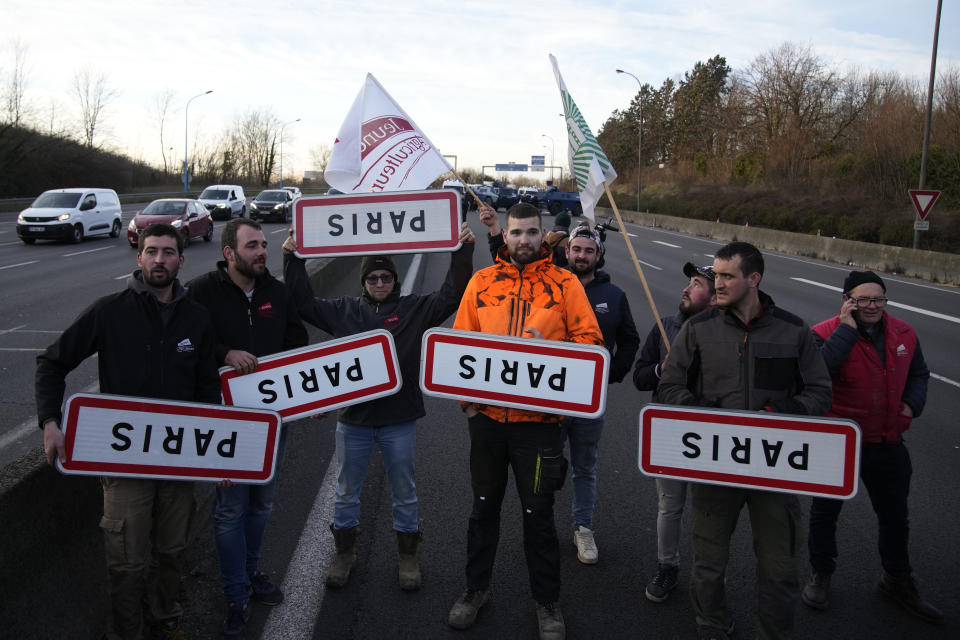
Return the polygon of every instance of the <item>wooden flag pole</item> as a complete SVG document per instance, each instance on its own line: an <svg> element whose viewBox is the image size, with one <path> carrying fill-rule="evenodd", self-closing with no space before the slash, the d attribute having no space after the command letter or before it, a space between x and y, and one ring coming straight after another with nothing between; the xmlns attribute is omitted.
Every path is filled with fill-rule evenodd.
<svg viewBox="0 0 960 640"><path fill-rule="evenodd" d="M654 315L655 320L668 353L670 350L670 342L660 318L660 316L654 301L643 272L628 236L624 223L621 217L614 199L605 180L603 184L606 194L613 210L619 226L619 229L626 243L629 252L641 281Z"/></svg>
<svg viewBox="0 0 960 640"><path fill-rule="evenodd" d="M482 207L484 203L481 200L469 186L454 170L447 172L453 175L463 186L469 194L475 201L478 207Z"/></svg>

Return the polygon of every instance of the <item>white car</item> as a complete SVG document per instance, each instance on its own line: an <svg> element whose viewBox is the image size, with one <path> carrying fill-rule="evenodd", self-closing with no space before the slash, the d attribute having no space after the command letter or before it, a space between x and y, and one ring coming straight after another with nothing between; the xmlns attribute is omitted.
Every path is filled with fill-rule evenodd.
<svg viewBox="0 0 960 640"><path fill-rule="evenodd" d="M117 193L113 189L91 188L67 188L46 191L35 200L30 207L21 212L17 220L17 234L25 244L32 244L38 239L60 239L79 242L89 235L108 235L119 238L121 230L121 207Z"/></svg>
<svg viewBox="0 0 960 640"><path fill-rule="evenodd" d="M214 219L224 218L228 220L235 215L246 217L246 199L242 187L238 185L211 185L204 189L198 199L206 208Z"/></svg>
<svg viewBox="0 0 960 640"><path fill-rule="evenodd" d="M286 186L281 188L286 191L288 191L292 194L294 198L298 198L302 196L302 193L299 187L293 186Z"/></svg>

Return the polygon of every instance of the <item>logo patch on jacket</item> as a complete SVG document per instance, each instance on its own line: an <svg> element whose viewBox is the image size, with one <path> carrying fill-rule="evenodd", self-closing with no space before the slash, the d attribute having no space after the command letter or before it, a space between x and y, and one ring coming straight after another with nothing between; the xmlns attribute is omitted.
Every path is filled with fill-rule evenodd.
<svg viewBox="0 0 960 640"><path fill-rule="evenodd" d="M395 314L386 318L384 321L384 329L390 329L395 328L399 323L399 315Z"/></svg>
<svg viewBox="0 0 960 640"><path fill-rule="evenodd" d="M177 344L177 352L192 352L196 349L189 338L185 338Z"/></svg>
<svg viewBox="0 0 960 640"><path fill-rule="evenodd" d="M898 357L903 357L907 355L907 349L904 344L900 344L897 348L896 353Z"/></svg>
<svg viewBox="0 0 960 640"><path fill-rule="evenodd" d="M595 313L600 314L605 314L609 312L608 306L606 302L601 302L595 306Z"/></svg>
<svg viewBox="0 0 960 640"><path fill-rule="evenodd" d="M267 302L258 307L258 315L261 317L269 318L273 317L273 310L271 302Z"/></svg>

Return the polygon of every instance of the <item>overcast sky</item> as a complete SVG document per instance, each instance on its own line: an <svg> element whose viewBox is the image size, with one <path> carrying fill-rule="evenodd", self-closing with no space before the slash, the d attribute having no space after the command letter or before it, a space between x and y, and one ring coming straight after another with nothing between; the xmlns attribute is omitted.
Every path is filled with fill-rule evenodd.
<svg viewBox="0 0 960 640"><path fill-rule="evenodd" d="M808 47L836 68L895 71L927 84L937 0L767 0L652 2L526 2L491 0L369 2L365 0L299 2L133 1L0 0L5 42L0 45L0 69L8 71L12 61L11 39L17 38L27 46L27 97L37 113L48 114L51 99L58 104L57 120L76 121L75 99L69 94L74 72L82 67L107 75L117 94L105 116L109 146L159 164L159 127L148 115L148 105L155 94L169 89L177 92L167 138L181 164L184 150L184 104L192 96L212 88L213 92L190 104L190 147L198 135L212 140L238 115L252 109L268 109L284 122L303 119L285 128L284 168L287 175L309 169L308 148L332 142L368 71L374 75L444 154L457 154L459 166L479 167L511 161L529 164L531 155L554 155L556 164L567 164L561 102L547 56L554 53L568 88L594 132L616 108L625 108L638 89L636 81L613 70L620 67L655 86L720 53L734 69L743 68L758 55L789 41ZM960 65L960 6L947 0L941 17L938 69Z"/></svg>

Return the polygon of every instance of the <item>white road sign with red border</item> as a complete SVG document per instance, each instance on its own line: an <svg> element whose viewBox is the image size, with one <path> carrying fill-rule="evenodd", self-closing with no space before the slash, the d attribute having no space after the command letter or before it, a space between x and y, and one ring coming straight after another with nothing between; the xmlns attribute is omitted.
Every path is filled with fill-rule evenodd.
<svg viewBox="0 0 960 640"><path fill-rule="evenodd" d="M437 252L451 252L460 247L459 236L461 216L461 201L458 193L449 189L360 194L346 194L300 198L295 202L294 225L297 255L304 258L359 255Z"/></svg>
<svg viewBox="0 0 960 640"><path fill-rule="evenodd" d="M908 191L920 220L924 221L926 217L930 212L935 203L942 193L938 190L926 190L912 189Z"/></svg>
<svg viewBox="0 0 960 640"><path fill-rule="evenodd" d="M596 417L605 413L609 352L601 346L514 337L438 328L424 333L421 355L421 389L428 395L571 416Z"/></svg>
<svg viewBox="0 0 960 640"><path fill-rule="evenodd" d="M65 441L66 463L57 462L58 469L67 474L115 476L138 478L217 481L225 479L243 483L258 484L269 482L273 476L281 422L279 414L272 411L114 395L81 393L71 396L65 403L62 425Z"/></svg>
<svg viewBox="0 0 960 640"><path fill-rule="evenodd" d="M375 330L259 358L257 370L243 376L230 367L220 368L221 386L225 404L276 410L285 422L390 395L400 390L402 383L393 337L387 330Z"/></svg>
<svg viewBox="0 0 960 640"><path fill-rule="evenodd" d="M693 408L669 405L649 404L640 411L639 468L646 475L714 484L843 499L853 498L857 491L859 473L860 431L858 424L850 420L756 412Z"/></svg>

